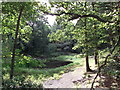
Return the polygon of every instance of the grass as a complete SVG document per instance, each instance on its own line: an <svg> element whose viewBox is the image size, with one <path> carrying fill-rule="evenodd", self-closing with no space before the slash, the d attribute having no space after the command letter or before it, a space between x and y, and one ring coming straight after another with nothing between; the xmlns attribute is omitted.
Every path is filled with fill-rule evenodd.
<svg viewBox="0 0 120 90"><path fill-rule="evenodd" d="M15 67L15 75L16 79L18 77L25 77L25 81L31 81L36 84L40 84L46 80L51 79L57 79L61 78L61 75L68 72L75 70L77 68L81 67L85 67L85 59L82 55L76 54L71 54L69 55L62 55L55 57L50 57L45 59L46 61L46 62L50 63L55 61L55 62L59 61L57 62L73 62L71 63L63 66L52 68L48 68L50 67L45 68L45 67L43 68L39 67L41 68L37 68L29 67L31 68L21 67ZM9 80L9 75L10 69L9 67L5 68L7 67L3 67L4 76L2 77L6 80ZM95 69L94 60L93 58L89 58L89 60L91 68L92 69L94 70ZM52 66L55 64L47 64Z"/></svg>
<svg viewBox="0 0 120 90"><path fill-rule="evenodd" d="M21 67L15 67L15 71L14 73L16 78L21 77L25 77L25 81L31 81L37 84L39 84L48 79L48 78L51 79L59 79L63 73L64 73L74 70L76 68L81 66L81 64L82 66L84 62L83 58L77 56L72 54L73 55L62 55L55 57L51 57L46 59L46 62L56 61L60 62L67 61L73 62L72 63L62 66L54 68L35 68L29 67L31 68ZM5 80L9 80L9 77L10 67L3 67L3 79Z"/></svg>
<svg viewBox="0 0 120 90"><path fill-rule="evenodd" d="M59 73L61 71L67 72L68 71L73 70L73 69L81 66L85 64L85 61L83 57L82 59L80 55L61 55L61 56L49 58L45 60L48 62L50 62L55 60L58 61L69 61L73 62L67 65L54 68L24 68L26 67L22 68L23 67L17 68L19 67L15 68L15 73L16 75L25 74L32 74L30 75L34 74L32 75L37 74L43 74L47 76L47 75L50 76L51 74L51 76L55 73ZM10 70L9 66L7 69L6 67L2 69L4 70L2 71L9 72ZM91 63L90 64L92 65L94 61L95 60L91 60L90 58Z"/></svg>

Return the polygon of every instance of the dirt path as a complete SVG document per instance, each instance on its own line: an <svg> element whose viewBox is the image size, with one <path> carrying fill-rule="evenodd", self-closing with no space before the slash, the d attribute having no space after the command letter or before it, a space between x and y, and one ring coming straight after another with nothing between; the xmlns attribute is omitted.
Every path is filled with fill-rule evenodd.
<svg viewBox="0 0 120 90"><path fill-rule="evenodd" d="M62 77L58 80L49 80L44 82L43 85L44 88L76 88L75 83L78 81L82 81L84 76L84 72L82 72L86 69L82 67L81 68L77 68L77 69L71 72L66 73L62 75ZM84 82L83 84L85 84Z"/></svg>

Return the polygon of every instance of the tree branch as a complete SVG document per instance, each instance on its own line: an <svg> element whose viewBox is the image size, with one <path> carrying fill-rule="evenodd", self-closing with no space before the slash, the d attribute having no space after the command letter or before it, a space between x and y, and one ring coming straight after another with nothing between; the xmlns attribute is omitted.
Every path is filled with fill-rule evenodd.
<svg viewBox="0 0 120 90"><path fill-rule="evenodd" d="M69 20L69 21L72 20L80 18L88 17L92 17L97 19L98 21L106 23L106 22L113 23L112 21L105 20L100 17L96 15L91 14L85 15L83 15L72 13L60 12L62 13L52 13L41 10L43 11L43 13L50 15L54 16L53 15L59 16L64 14L67 15L71 15L72 16Z"/></svg>

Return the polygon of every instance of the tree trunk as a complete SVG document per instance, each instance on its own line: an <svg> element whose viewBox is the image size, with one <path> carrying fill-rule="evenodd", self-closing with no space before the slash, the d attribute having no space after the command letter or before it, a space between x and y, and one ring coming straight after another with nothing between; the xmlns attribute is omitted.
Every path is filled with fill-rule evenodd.
<svg viewBox="0 0 120 90"><path fill-rule="evenodd" d="M93 70L90 69L89 62L88 51L88 47L87 43L86 44L85 42L86 54L86 72L89 72ZM87 38L88 34L86 31L87 31L87 24L86 26L87 22L87 19L85 17L85 22L84 23L86 32L85 30L85 41L87 42L87 41L88 36ZM86 1L85 4L85 11L87 11L86 5Z"/></svg>
<svg viewBox="0 0 120 90"><path fill-rule="evenodd" d="M92 70L90 69L89 62L89 58L87 53L86 55L86 72L91 72Z"/></svg>
<svg viewBox="0 0 120 90"><path fill-rule="evenodd" d="M17 40L18 32L20 24L20 20L23 10L23 6L20 10L17 22L15 35L14 44L12 54L11 65L10 78L11 79L13 79L14 72L14 68L15 56L15 52L17 44Z"/></svg>
<svg viewBox="0 0 120 90"><path fill-rule="evenodd" d="M98 52L95 52L94 55L95 64L98 64Z"/></svg>

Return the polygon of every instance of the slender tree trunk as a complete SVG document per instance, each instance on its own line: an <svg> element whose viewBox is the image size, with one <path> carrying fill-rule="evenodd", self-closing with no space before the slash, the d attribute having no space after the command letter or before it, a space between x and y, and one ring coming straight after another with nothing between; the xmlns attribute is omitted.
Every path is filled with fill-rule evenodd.
<svg viewBox="0 0 120 90"><path fill-rule="evenodd" d="M95 64L98 64L98 52L95 52L94 55Z"/></svg>
<svg viewBox="0 0 120 90"><path fill-rule="evenodd" d="M89 62L88 49L88 47L87 43L86 43L85 44L86 52L86 58L85 56L86 62L86 72L93 71L90 69ZM86 32L87 30L87 24L86 26L87 22L87 19L85 17L85 23L84 21L85 27ZM88 34L89 33L85 32L85 42L86 42L87 42L87 39ZM86 5L86 1L85 4L85 11L87 11Z"/></svg>
<svg viewBox="0 0 120 90"><path fill-rule="evenodd" d="M11 79L13 79L14 72L14 68L15 56L15 52L17 44L17 40L18 32L20 24L20 20L23 10L23 6L20 10L17 22L15 35L14 44L12 54L11 65L10 78Z"/></svg>
<svg viewBox="0 0 120 90"><path fill-rule="evenodd" d="M89 57L87 53L86 54L86 72L91 72L93 70L90 69L89 62Z"/></svg>

